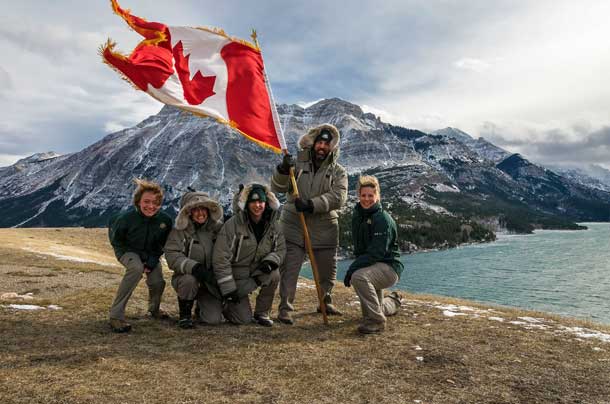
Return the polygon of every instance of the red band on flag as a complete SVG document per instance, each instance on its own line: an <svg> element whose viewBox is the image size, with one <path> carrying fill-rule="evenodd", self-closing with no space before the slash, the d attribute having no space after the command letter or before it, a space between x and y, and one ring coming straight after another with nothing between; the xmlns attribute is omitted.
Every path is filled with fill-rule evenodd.
<svg viewBox="0 0 610 404"><path fill-rule="evenodd" d="M221 49L221 56L227 65L228 73L228 83L226 96L228 113L232 121L236 123L238 129L244 133L254 135L257 142L262 142L280 150L280 146L273 121L269 98L265 83L261 53L240 43L232 42Z"/></svg>

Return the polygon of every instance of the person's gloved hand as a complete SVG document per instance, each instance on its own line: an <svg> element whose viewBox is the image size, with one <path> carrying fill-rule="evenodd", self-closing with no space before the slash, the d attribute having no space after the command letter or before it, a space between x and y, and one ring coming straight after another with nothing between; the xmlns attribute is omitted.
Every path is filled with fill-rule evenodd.
<svg viewBox="0 0 610 404"><path fill-rule="evenodd" d="M256 269L266 274L270 273L278 267L276 263L271 261L262 261L258 266Z"/></svg>
<svg viewBox="0 0 610 404"><path fill-rule="evenodd" d="M191 272L194 277L199 281L201 282L205 271L205 269L203 265L199 263L198 263L192 268Z"/></svg>
<svg viewBox="0 0 610 404"><path fill-rule="evenodd" d="M296 198L294 202L296 210L299 212L304 212L313 213L314 209L313 202L310 200L303 201L301 198Z"/></svg>
<svg viewBox="0 0 610 404"><path fill-rule="evenodd" d="M288 175L290 171L290 168L295 166L295 161L292 155L290 154L285 154L283 157L281 164L279 164L277 168L278 170L281 174Z"/></svg>
<svg viewBox="0 0 610 404"><path fill-rule="evenodd" d="M238 294L237 290L235 290L223 296L224 299L229 302L234 304L238 304L240 302L240 298Z"/></svg>
<svg viewBox="0 0 610 404"><path fill-rule="evenodd" d="M350 287L351 285L351 280L352 276L355 271L349 270L348 271L345 275L344 280L344 284L346 287Z"/></svg>

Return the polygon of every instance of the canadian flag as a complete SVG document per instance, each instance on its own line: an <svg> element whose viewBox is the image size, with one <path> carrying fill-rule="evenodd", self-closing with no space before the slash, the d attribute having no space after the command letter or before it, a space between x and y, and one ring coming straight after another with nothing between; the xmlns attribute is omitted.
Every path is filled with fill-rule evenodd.
<svg viewBox="0 0 610 404"><path fill-rule="evenodd" d="M176 106L193 114L212 117L225 124L229 125L252 141L278 152L286 148L275 109L270 96L271 92L267 81L261 52L257 44L227 36L222 30L205 28L169 27L161 23L147 21L139 17L131 15L129 10L122 9L116 0L111 1L114 12L123 18L129 26L144 37L128 57L114 50L115 43L110 40L101 48L100 52L105 62L117 71L136 87L163 103Z"/></svg>

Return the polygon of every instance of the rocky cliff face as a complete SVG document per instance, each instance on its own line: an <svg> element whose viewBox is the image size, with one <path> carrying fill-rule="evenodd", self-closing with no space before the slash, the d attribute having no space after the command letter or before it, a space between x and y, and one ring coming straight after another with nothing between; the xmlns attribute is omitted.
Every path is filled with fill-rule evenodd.
<svg viewBox="0 0 610 404"><path fill-rule="evenodd" d="M159 181L166 188L165 211L176 213L180 195L189 187L206 191L228 206L238 184L252 181L267 182L280 157L210 119L199 118L166 105L157 115L150 117L134 127L109 135L78 153L60 156L56 154L37 154L8 167L0 168L0 207L4 213L0 220L0 226L67 226L74 225L95 226L104 225L109 217L130 204L133 178L143 177ZM610 211L610 194L598 190L592 193L561 177L561 187L555 183L551 191L539 182L550 175L542 169L522 168L517 173L505 158L508 153L481 139L475 140L461 131L450 128L430 134L387 124L353 104L337 99L328 99L306 108L293 105L279 105L278 109L289 149L294 152L298 138L313 126L328 122L337 126L342 134L340 163L353 175L363 172L375 172L381 179L386 201L393 199L431 205L430 195L440 193L450 195L465 193L482 203L491 195L514 201L528 201L530 208L553 214L568 214L572 220L598 217L592 211ZM558 193L568 199L575 196L592 204L590 208L581 203L572 209L542 203L549 194L555 199Z"/></svg>

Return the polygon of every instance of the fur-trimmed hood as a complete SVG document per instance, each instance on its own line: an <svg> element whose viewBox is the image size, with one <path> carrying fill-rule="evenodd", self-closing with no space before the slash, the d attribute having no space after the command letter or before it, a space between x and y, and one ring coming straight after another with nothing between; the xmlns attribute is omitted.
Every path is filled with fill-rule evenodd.
<svg viewBox="0 0 610 404"><path fill-rule="evenodd" d="M340 134L338 129L334 125L330 124L322 124L322 125L312 128L305 134L300 138L298 144L301 149L310 149L313 147L315 139L320 133L324 128L330 131L332 135L332 139L330 143L330 151L331 153L336 151L340 142Z"/></svg>
<svg viewBox="0 0 610 404"><path fill-rule="evenodd" d="M249 195L253 187L254 183L246 185L243 189L239 191L235 198L237 202L234 206L241 212L246 212L246 203ZM270 189L267 185L263 185L261 184L265 191L267 199L267 206L276 212L280 208L281 204L275 195Z"/></svg>
<svg viewBox="0 0 610 404"><path fill-rule="evenodd" d="M209 213L209 217L208 220L215 222L221 222L223 218L223 208L218 202L210 198L207 193L199 192L187 192L182 197L180 203L180 210L176 219L175 226L176 230L185 230L190 222L190 213L191 209L201 206L207 208Z"/></svg>

